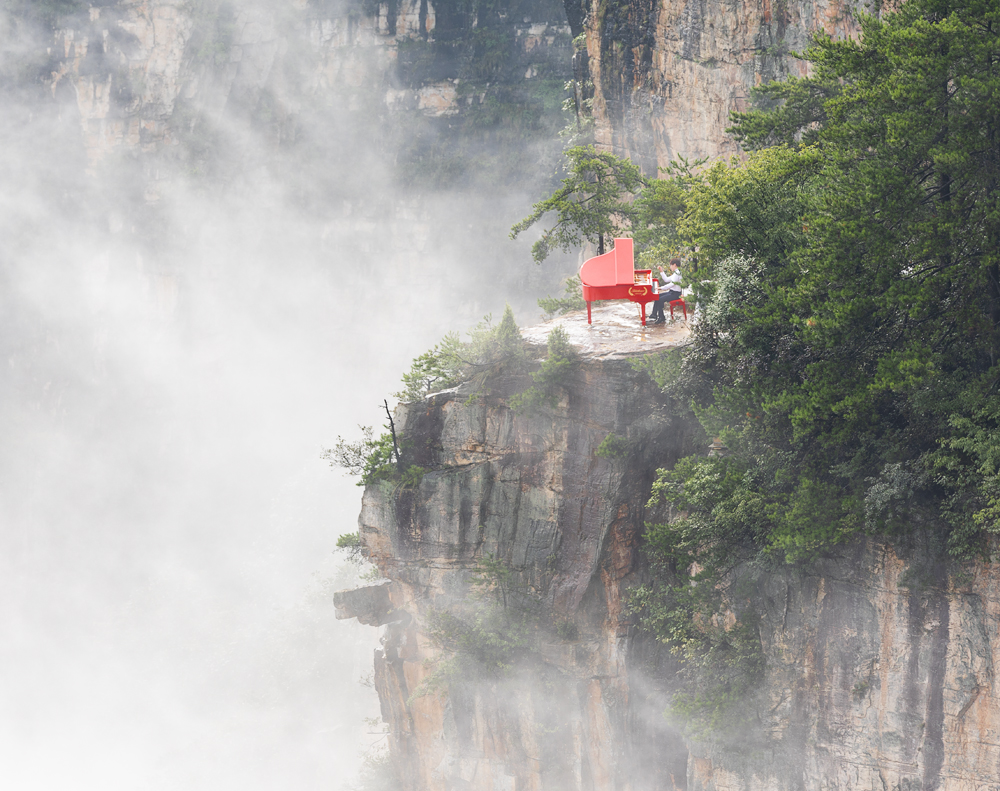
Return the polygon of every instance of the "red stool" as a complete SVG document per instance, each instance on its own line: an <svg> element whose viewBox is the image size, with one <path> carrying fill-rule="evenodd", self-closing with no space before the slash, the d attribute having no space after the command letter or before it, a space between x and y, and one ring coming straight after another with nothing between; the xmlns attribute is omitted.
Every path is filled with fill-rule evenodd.
<svg viewBox="0 0 1000 791"><path fill-rule="evenodd" d="M674 318L674 306L678 304L683 311L684 316L684 320L687 321L687 317L686 304L683 298L678 298L678 299L670 301L669 305L671 317L672 322Z"/></svg>

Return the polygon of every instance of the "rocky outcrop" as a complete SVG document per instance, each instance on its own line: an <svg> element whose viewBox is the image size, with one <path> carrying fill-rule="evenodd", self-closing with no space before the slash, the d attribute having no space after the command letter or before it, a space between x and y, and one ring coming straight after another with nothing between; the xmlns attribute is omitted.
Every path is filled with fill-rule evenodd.
<svg viewBox="0 0 1000 791"><path fill-rule="evenodd" d="M452 0L390 0L381 4L301 2L278 5L250 0L233 6L214 2L195 4L175 0L117 0L62 19L45 70L52 93L71 96L79 110L85 145L92 167L114 151L157 153L175 148L200 149L196 130L227 112L247 113L278 142L289 142L311 107L332 104L361 116L397 165L414 156L425 179L428 157L465 156L462 146L485 130L515 124L523 136L555 134L562 81L576 74L578 98L591 97L597 144L632 159L651 175L678 155L715 157L738 152L725 132L730 111L745 109L750 89L768 80L804 73L804 64L791 55L806 48L816 30L840 37L857 34L857 11L870 9L866 0L800 0L785 3L669 0L543 0L537 3L465 4ZM574 68L572 35L579 35Z"/></svg>
<svg viewBox="0 0 1000 791"><path fill-rule="evenodd" d="M896 546L860 540L807 567L777 569L762 580L754 602L761 614L760 635L767 659L767 674L759 709L757 748L740 755L722 746L692 745L691 790L746 789L783 791L800 788L849 789L935 789L965 791L995 788L1000 781L1000 703L994 670L1000 654L1000 569L991 563L950 570L928 536Z"/></svg>
<svg viewBox="0 0 1000 791"><path fill-rule="evenodd" d="M452 118L483 102L497 83L531 89L532 83L564 79L568 73L570 38L562 8L556 0L539 3L530 13L501 8L481 16L453 0L391 0L382 4L302 2L278 4L253 0L235 4L173 0L117 0L60 18L43 77L53 92L75 100L91 166L118 150L149 153L185 143L201 113L217 120L224 112L253 113L262 101L267 105L262 127L278 123L277 138L292 136L306 104L339 104L341 110L379 115L414 114L429 118Z"/></svg>
<svg viewBox="0 0 1000 791"><path fill-rule="evenodd" d="M661 715L661 706L634 660L634 630L623 610L622 590L642 564L637 550L647 496L657 464L668 464L691 443L691 427L676 418L649 378L633 370L628 360L591 361L576 370L558 406L535 414L517 414L508 407L509 396L531 384L526 376L490 380L488 395L461 388L397 409L396 422L409 446L408 460L429 470L415 489L383 483L366 488L360 520L361 541L391 583L392 606L411 615L411 622L389 625L375 662L376 682L402 787L410 789L683 788L686 750ZM471 599L470 575L483 556L507 562L530 603L537 642L508 674L452 677L444 689L425 690L439 649L432 637L434 612L462 612ZM628 457L604 457L596 452L610 433L621 437L629 446Z"/></svg>
<svg viewBox="0 0 1000 791"><path fill-rule="evenodd" d="M477 396L468 385L397 409L411 462L429 470L415 489L383 483L366 488L359 525L361 540L386 578L396 621L387 626L375 662L377 685L401 787L408 789L687 789L691 791L749 791L927 789L978 791L995 787L1000 773L1000 696L994 670L1000 658L1000 571L993 565L949 566L931 537L920 535L891 545L866 538L834 549L813 563L742 571L739 608L754 612L766 669L761 683L741 709L746 718L735 737L689 732L686 722L665 716L670 696L684 682L674 656L636 627L624 606L630 588L649 576L640 542L653 472L692 451L694 432L651 382L624 358L609 359L590 353L573 375L558 406L530 415L511 411L509 396L531 383L525 376L495 379ZM441 657L440 613L464 617L476 611L470 581L483 557L505 561L528 598L534 641L505 673L462 672L434 679ZM597 451L611 433L623 439L619 454Z"/></svg>
<svg viewBox="0 0 1000 791"><path fill-rule="evenodd" d="M769 80L804 75L805 64L791 55L805 50L814 31L838 37L854 36L858 33L857 12L874 10L866 0L794 0L790 2L723 0L583 0L587 59L594 90L593 107L599 144L642 165L650 176L680 154L690 159L737 154L737 145L725 134L730 112L746 109L750 89Z"/></svg>
<svg viewBox="0 0 1000 791"><path fill-rule="evenodd" d="M361 588L339 591L334 594L334 601L336 618L340 620L356 618L362 624L374 626L378 626L394 621L396 614L393 610L388 584L383 583Z"/></svg>

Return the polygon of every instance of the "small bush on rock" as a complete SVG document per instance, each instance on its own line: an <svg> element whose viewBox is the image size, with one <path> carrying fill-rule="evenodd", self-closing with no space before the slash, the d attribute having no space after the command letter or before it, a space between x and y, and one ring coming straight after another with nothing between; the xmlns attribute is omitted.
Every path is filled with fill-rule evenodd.
<svg viewBox="0 0 1000 791"><path fill-rule="evenodd" d="M539 408L543 406L555 407L558 403L560 395L566 386L570 374L578 360L578 355L569 340L568 334L561 327L557 327L549 334L547 347L548 355L538 371L532 373L534 384L527 390L510 398L510 407L517 412L521 412Z"/></svg>

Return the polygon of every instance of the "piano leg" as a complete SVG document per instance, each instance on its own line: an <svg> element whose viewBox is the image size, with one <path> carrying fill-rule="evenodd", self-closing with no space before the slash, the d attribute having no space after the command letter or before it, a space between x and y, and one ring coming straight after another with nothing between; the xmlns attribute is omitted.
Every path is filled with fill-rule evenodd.
<svg viewBox="0 0 1000 791"><path fill-rule="evenodd" d="M646 325L646 312L645 310L646 304L642 302L638 304L640 304L641 314L641 323L644 328Z"/></svg>
<svg viewBox="0 0 1000 791"><path fill-rule="evenodd" d="M588 324L591 324L591 304L593 304L589 301L585 304L587 304Z"/></svg>

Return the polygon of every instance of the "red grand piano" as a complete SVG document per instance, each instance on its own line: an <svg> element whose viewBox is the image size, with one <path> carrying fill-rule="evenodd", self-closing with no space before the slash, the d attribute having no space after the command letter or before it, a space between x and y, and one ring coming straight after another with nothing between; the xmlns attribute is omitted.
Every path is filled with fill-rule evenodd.
<svg viewBox="0 0 1000 791"><path fill-rule="evenodd" d="M583 297L587 304L588 323L591 323L591 303L600 300L627 299L639 304L642 326L646 325L646 316L645 305L656 300L658 296L653 290L652 270L634 270L633 240L629 238L616 238L613 249L601 255L591 258L584 262L579 273L583 286Z"/></svg>

